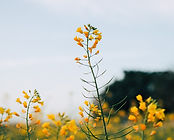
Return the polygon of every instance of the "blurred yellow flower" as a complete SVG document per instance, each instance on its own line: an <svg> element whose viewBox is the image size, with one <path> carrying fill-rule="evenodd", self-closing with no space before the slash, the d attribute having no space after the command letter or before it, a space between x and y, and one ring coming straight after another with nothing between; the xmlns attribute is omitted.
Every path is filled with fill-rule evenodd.
<svg viewBox="0 0 174 140"><path fill-rule="evenodd" d="M81 33L82 35L83 33L83 32L81 28L82 27L78 27L76 31L77 32Z"/></svg>
<svg viewBox="0 0 174 140"><path fill-rule="evenodd" d="M53 114L49 114L47 115L48 119L49 119L54 121L55 119L55 115Z"/></svg>
<svg viewBox="0 0 174 140"><path fill-rule="evenodd" d="M21 104L22 104L22 101L21 103L20 98L17 98L16 101L17 102Z"/></svg>
<svg viewBox="0 0 174 140"><path fill-rule="evenodd" d="M139 109L141 109L143 111L147 110L146 109L146 103L142 101L141 103L140 101Z"/></svg>
<svg viewBox="0 0 174 140"><path fill-rule="evenodd" d="M89 104L89 102L88 101L84 101L84 103L87 107Z"/></svg>
<svg viewBox="0 0 174 140"><path fill-rule="evenodd" d="M13 112L14 115L16 116L20 116L17 112Z"/></svg>
<svg viewBox="0 0 174 140"><path fill-rule="evenodd" d="M142 96L140 94L136 96L136 99L141 102L143 101Z"/></svg>
<svg viewBox="0 0 174 140"><path fill-rule="evenodd" d="M156 134L156 131L154 129L152 132L151 130L150 136L152 136Z"/></svg>
<svg viewBox="0 0 174 140"><path fill-rule="evenodd" d="M24 100L23 105L26 109L27 107L27 102L25 101Z"/></svg>
<svg viewBox="0 0 174 140"><path fill-rule="evenodd" d="M140 124L140 127L143 132L146 128L146 125L144 124Z"/></svg>
<svg viewBox="0 0 174 140"><path fill-rule="evenodd" d="M45 128L49 128L50 127L50 123L48 122L46 122L42 124L42 127Z"/></svg>
<svg viewBox="0 0 174 140"><path fill-rule="evenodd" d="M129 115L128 119L134 122L138 121L137 120L135 116L133 115Z"/></svg>
<svg viewBox="0 0 174 140"><path fill-rule="evenodd" d="M68 140L74 140L74 135L72 135L67 138L65 139Z"/></svg>

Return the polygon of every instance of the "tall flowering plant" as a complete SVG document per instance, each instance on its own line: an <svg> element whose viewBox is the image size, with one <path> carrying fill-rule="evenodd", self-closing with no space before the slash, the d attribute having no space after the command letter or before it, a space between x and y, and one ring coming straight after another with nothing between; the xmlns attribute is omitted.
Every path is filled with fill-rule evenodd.
<svg viewBox="0 0 174 140"><path fill-rule="evenodd" d="M118 103L112 106L112 108L107 116L104 112L105 109L104 104L105 100L100 97L100 93L101 89L106 87L110 82L112 78L107 82L103 85L100 86L99 83L100 82L99 78L105 74L106 70L102 71L100 69L99 64L101 63L102 59L95 59L99 54L98 46L102 38L102 33L96 28L88 24L89 25L84 25L84 29L82 29L82 27L77 28L77 32L82 36L80 37L75 36L74 40L76 41L77 45L81 47L84 50L85 54L81 57L76 57L75 59L76 63L77 63L87 68L88 68L88 72L84 74L91 75L91 79L87 78L81 78L82 82L86 83L85 84L84 89L87 93L89 93L87 97L84 93L83 95L88 99L92 98L93 100L96 104L92 103L90 103L87 99L84 103L85 107L80 106L79 108L80 112L79 113L82 119L80 122L80 126L81 130L85 133L88 139L97 139L104 140L113 139L124 136L132 131L132 130L133 129L129 130L130 127L127 128L114 133L110 133L107 128L110 120L111 114L113 111L113 107L123 102L125 99ZM96 127L96 122L98 122L99 121L103 122L102 123L103 129L102 133L98 133L98 134L94 132L94 127ZM105 94L107 94L107 90Z"/></svg>

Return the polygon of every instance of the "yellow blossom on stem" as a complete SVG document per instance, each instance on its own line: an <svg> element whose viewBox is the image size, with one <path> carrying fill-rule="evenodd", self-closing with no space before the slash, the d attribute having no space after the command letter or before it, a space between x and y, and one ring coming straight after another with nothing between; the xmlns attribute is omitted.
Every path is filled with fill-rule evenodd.
<svg viewBox="0 0 174 140"><path fill-rule="evenodd" d="M83 55L84 58L87 58L87 55Z"/></svg>
<svg viewBox="0 0 174 140"><path fill-rule="evenodd" d="M16 128L21 128L22 127L20 123L17 123L16 126Z"/></svg>
<svg viewBox="0 0 174 140"><path fill-rule="evenodd" d="M146 102L149 103L151 103L149 102L153 99L150 97L146 99Z"/></svg>
<svg viewBox="0 0 174 140"><path fill-rule="evenodd" d="M40 125L40 120L38 120L34 123L37 125Z"/></svg>
<svg viewBox="0 0 174 140"><path fill-rule="evenodd" d="M84 117L83 112L79 112L79 115L82 117Z"/></svg>
<svg viewBox="0 0 174 140"><path fill-rule="evenodd" d="M29 99L30 97L26 92L24 95L24 98Z"/></svg>
<svg viewBox="0 0 174 140"><path fill-rule="evenodd" d="M82 35L83 33L83 32L81 28L82 27L78 27L76 31L77 32L81 33Z"/></svg>
<svg viewBox="0 0 174 140"><path fill-rule="evenodd" d="M163 125L163 124L160 120L159 122L154 124L153 126L156 127L162 127Z"/></svg>
<svg viewBox="0 0 174 140"><path fill-rule="evenodd" d="M138 109L136 106L134 106L130 108L130 112L134 114L136 116L140 115L139 114Z"/></svg>
<svg viewBox="0 0 174 140"><path fill-rule="evenodd" d="M140 124L140 127L143 132L146 128L146 125L144 124Z"/></svg>
<svg viewBox="0 0 174 140"><path fill-rule="evenodd" d="M77 42L78 45L82 47L83 47L83 44L81 42Z"/></svg>
<svg viewBox="0 0 174 140"><path fill-rule="evenodd" d="M51 136L50 135L50 133L49 133L47 128L43 128L42 131L45 135L47 137Z"/></svg>
<svg viewBox="0 0 174 140"><path fill-rule="evenodd" d="M136 99L141 102L143 101L142 96L140 94L136 96Z"/></svg>
<svg viewBox="0 0 174 140"><path fill-rule="evenodd" d="M148 105L147 109L148 107L148 112L152 114L155 114L157 106L156 104L152 103L149 105Z"/></svg>
<svg viewBox="0 0 174 140"><path fill-rule="evenodd" d="M97 50L97 53L96 51L95 55L99 54L99 50Z"/></svg>
<svg viewBox="0 0 174 140"><path fill-rule="evenodd" d="M155 115L159 120L164 120L165 116L164 111L166 110L164 109L160 109L160 108L156 110Z"/></svg>
<svg viewBox="0 0 174 140"><path fill-rule="evenodd" d="M20 116L17 112L13 112L14 115L16 116Z"/></svg>
<svg viewBox="0 0 174 140"><path fill-rule="evenodd" d="M17 102L21 104L22 104L22 101L21 103L20 98L17 98L16 101Z"/></svg>
<svg viewBox="0 0 174 140"><path fill-rule="evenodd" d="M93 40L94 38L91 34L89 37L89 40Z"/></svg>
<svg viewBox="0 0 174 140"><path fill-rule="evenodd" d="M150 136L152 136L156 134L156 131L154 129L152 132L151 130Z"/></svg>
<svg viewBox="0 0 174 140"><path fill-rule="evenodd" d="M49 128L50 124L49 122L46 122L42 124L42 127L45 128Z"/></svg>
<svg viewBox="0 0 174 140"><path fill-rule="evenodd" d="M89 32L84 31L86 32L84 32L86 39L88 36Z"/></svg>
<svg viewBox="0 0 174 140"><path fill-rule="evenodd" d="M78 57L77 57L73 60L78 61L82 60Z"/></svg>
<svg viewBox="0 0 174 140"><path fill-rule="evenodd" d="M3 114L5 110L3 107L0 107L0 114Z"/></svg>
<svg viewBox="0 0 174 140"><path fill-rule="evenodd" d="M25 101L24 100L23 105L26 109L27 107L27 102Z"/></svg>
<svg viewBox="0 0 174 140"><path fill-rule="evenodd" d="M89 104L89 102L88 101L84 101L84 103L87 107Z"/></svg>
<svg viewBox="0 0 174 140"><path fill-rule="evenodd" d="M138 125L134 125L133 128L136 132L139 130L139 126Z"/></svg>
<svg viewBox="0 0 174 140"><path fill-rule="evenodd" d="M147 110L146 109L146 103L142 101L141 103L140 101L139 109L141 109L143 111Z"/></svg>
<svg viewBox="0 0 174 140"><path fill-rule="evenodd" d="M54 121L55 119L55 115L53 114L49 114L47 115L48 119L49 119Z"/></svg>
<svg viewBox="0 0 174 140"><path fill-rule="evenodd" d="M86 118L83 120L87 123L90 121L88 120L90 119Z"/></svg>
<svg viewBox="0 0 174 140"><path fill-rule="evenodd" d="M84 111L82 107L80 106L79 105L79 110L83 112Z"/></svg>
<svg viewBox="0 0 174 140"><path fill-rule="evenodd" d="M58 121L54 121L55 125L57 126L61 126L61 124L62 124L60 120L56 120Z"/></svg>
<svg viewBox="0 0 174 140"><path fill-rule="evenodd" d="M138 121L137 120L135 116L133 115L129 115L128 119L134 122Z"/></svg>
<svg viewBox="0 0 174 140"><path fill-rule="evenodd" d="M149 113L148 116L147 122L154 122L155 121L155 117L154 114Z"/></svg>
<svg viewBox="0 0 174 140"><path fill-rule="evenodd" d="M62 126L60 131L60 135L63 136L67 134L66 129L67 131L67 126L65 125L63 126Z"/></svg>
<svg viewBox="0 0 174 140"><path fill-rule="evenodd" d="M74 140L74 135L70 135L72 136L70 136L65 140Z"/></svg>

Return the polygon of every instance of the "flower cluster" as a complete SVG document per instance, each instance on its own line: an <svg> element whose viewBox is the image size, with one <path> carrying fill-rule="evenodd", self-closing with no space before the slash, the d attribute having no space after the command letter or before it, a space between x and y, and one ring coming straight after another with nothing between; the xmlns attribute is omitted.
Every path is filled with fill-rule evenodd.
<svg viewBox="0 0 174 140"><path fill-rule="evenodd" d="M12 113L15 115L15 116L23 118L24 115L25 117L24 116L26 123L26 128L23 128L23 125L20 123L16 124L16 128L20 128L24 130L26 130L26 131L28 135L28 139L30 139L30 134L31 136L32 129L29 125L29 121L35 122L34 123L35 125L39 125L40 124L40 120L36 119L33 115L35 115L32 113L36 113L41 112L41 110L40 106L43 106L44 104L43 100L42 102L39 94L35 89L33 95L30 90L29 90L28 94L26 91L21 92L23 93L23 100L22 100L19 98L15 99L17 100L15 101L23 106L23 109L21 111L21 116L19 113L15 112ZM33 108L33 109L31 112L30 109Z"/></svg>
<svg viewBox="0 0 174 140"><path fill-rule="evenodd" d="M92 118L92 121L98 122L101 118L101 111L98 106L99 105L94 105L94 104L87 101L84 101L85 107L84 109L82 106L79 106L79 112L80 110L79 115L81 116L82 120L80 120L80 124L87 123L89 123L90 118ZM93 126L94 128L96 125L96 123L94 123ZM86 116L85 118L84 113L88 115Z"/></svg>
<svg viewBox="0 0 174 140"><path fill-rule="evenodd" d="M63 136L66 137L66 140L74 140L74 134L78 133L77 132L77 128L78 129L76 125L75 120L71 120L64 114L66 113L58 113L58 115L52 114L48 114L47 116L49 120L50 120L53 125L54 126L50 127L50 122L46 122L43 124L42 125L42 131L44 135L44 136L48 137L52 135L56 134L56 137L58 140L59 136ZM56 132L53 131L57 130L56 131Z"/></svg>
<svg viewBox="0 0 174 140"><path fill-rule="evenodd" d="M94 54L93 51L94 53L93 49L94 51L97 47L98 43L102 38L102 33L94 27L92 27L92 26L88 24L87 27L85 24L84 27L85 28L83 31L81 27L78 27L76 31L76 32L80 33L83 37L81 38L82 37L79 37L75 36L74 40L78 43L76 44L83 48L88 52L90 52L84 55L83 54L83 58L76 57L75 60L78 64L80 60L84 60L92 56L99 54L99 50L96 50ZM84 42L83 36L84 38L88 41L86 42L91 44L86 44Z"/></svg>
<svg viewBox="0 0 174 140"><path fill-rule="evenodd" d="M137 95L136 98L139 102L139 107L134 106L130 108L130 113L131 113L128 118L130 120L136 124L133 127L137 133L139 130L144 131L147 127L152 125L154 127L152 128L162 127L163 125L163 121L165 117L164 110L165 112L165 109L159 108L158 105L157 101L153 99L150 97L144 101L141 95ZM150 134L151 136L155 134L156 134L156 130L152 130Z"/></svg>
<svg viewBox="0 0 174 140"><path fill-rule="evenodd" d="M7 108L0 107L0 115L1 115L0 119L1 117L0 122L0 127L5 127L3 126L7 127L7 122L11 119L13 114L15 114L15 112L11 112L11 110L9 109L5 109Z"/></svg>

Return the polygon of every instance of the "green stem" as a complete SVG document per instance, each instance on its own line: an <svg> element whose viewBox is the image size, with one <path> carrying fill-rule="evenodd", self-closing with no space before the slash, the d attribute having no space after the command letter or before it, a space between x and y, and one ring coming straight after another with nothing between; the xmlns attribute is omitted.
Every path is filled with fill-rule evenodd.
<svg viewBox="0 0 174 140"><path fill-rule="evenodd" d="M58 140L59 135L60 127L57 128L56 140Z"/></svg>
<svg viewBox="0 0 174 140"><path fill-rule="evenodd" d="M87 53L89 65L91 71L94 81L96 89L97 95L99 106L99 107L101 110L101 114L103 123L103 127L105 136L105 139L108 140L108 136L107 131L105 119L102 107L102 105L99 92L98 86L95 74L94 75L94 71L91 65L90 54L89 53L88 46L89 38L90 30L87 38Z"/></svg>
<svg viewBox="0 0 174 140"><path fill-rule="evenodd" d="M34 94L30 100L29 100L27 108L26 121L27 130L27 134L28 140L30 140L30 136L29 127L29 119L28 121L29 115L29 109L31 102L34 97Z"/></svg>

